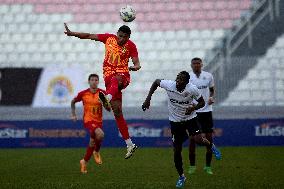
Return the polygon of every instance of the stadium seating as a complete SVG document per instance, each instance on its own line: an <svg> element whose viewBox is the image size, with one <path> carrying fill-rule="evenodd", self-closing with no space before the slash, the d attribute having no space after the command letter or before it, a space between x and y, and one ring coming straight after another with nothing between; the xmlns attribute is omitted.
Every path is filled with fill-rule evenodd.
<svg viewBox="0 0 284 189"><path fill-rule="evenodd" d="M239 81L238 85L235 89L231 91L228 97L221 105L225 106L240 105L245 105L249 106L256 105L264 105L271 106L284 105L284 63L283 65L284 57L284 34L278 38L274 45L270 48L264 56L259 58L256 66L249 71L246 77Z"/></svg>
<svg viewBox="0 0 284 189"><path fill-rule="evenodd" d="M75 1L65 0L60 1L54 0L0 0L0 15L1 19L0 32L1 51L0 56L0 67L44 67L52 62L65 65L81 64L87 75L90 71L102 74L102 65L104 49L102 44L77 39L68 37L63 34L64 29L63 22L69 23L72 30L99 33L104 32L115 33L122 23L119 17L118 10L126 3L121 0L79 0ZM133 31L131 38L136 43L139 50L142 67L141 73L132 73L133 84L127 88L125 95L130 97L135 94L138 98L128 98L124 103L128 106L141 104L146 92L155 78L165 78L174 79L178 71L185 70L190 70L189 61L192 57L198 56L202 58L209 52L224 35L225 31L231 27L234 20L240 18L241 12L249 9L251 0L232 0L228 1L220 0L215 1L211 0L175 0L171 1L155 0L150 2L145 0L132 0L128 2L137 10L137 19L129 25ZM165 95L160 96L152 105L158 105L165 102Z"/></svg>

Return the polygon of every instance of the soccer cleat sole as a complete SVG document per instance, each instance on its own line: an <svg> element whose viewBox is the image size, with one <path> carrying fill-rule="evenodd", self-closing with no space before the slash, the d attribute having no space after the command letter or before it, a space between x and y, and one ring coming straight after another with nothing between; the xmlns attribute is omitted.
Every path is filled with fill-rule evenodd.
<svg viewBox="0 0 284 189"><path fill-rule="evenodd" d="M107 111L109 111L110 113L111 109L111 105L110 104L103 93L101 92L99 92L99 98L102 104L106 107L108 107Z"/></svg>

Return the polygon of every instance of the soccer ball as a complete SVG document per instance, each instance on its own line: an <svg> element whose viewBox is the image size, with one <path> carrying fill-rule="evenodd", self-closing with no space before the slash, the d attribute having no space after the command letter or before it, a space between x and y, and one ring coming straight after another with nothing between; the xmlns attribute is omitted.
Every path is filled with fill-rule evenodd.
<svg viewBox="0 0 284 189"><path fill-rule="evenodd" d="M129 22L133 21L136 17L136 13L135 9L134 9L129 5L125 6L127 7L122 7L120 10L120 15L121 19L125 22Z"/></svg>

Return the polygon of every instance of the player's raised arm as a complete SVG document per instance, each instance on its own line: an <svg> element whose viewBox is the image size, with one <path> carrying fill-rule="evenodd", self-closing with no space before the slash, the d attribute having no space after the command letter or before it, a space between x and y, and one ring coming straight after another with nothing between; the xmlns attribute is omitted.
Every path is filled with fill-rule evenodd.
<svg viewBox="0 0 284 189"><path fill-rule="evenodd" d="M76 102L74 98L71 102L71 118L74 122L77 121L76 111L75 104Z"/></svg>
<svg viewBox="0 0 284 189"><path fill-rule="evenodd" d="M64 26L66 31L64 33L68 36L73 36L81 39L85 39L96 40L97 42L98 38L97 34L86 33L78 32L72 32L68 27L66 23L64 23Z"/></svg>
<svg viewBox="0 0 284 189"><path fill-rule="evenodd" d="M138 71L141 67L140 62L138 57L133 57L132 60L133 64L134 65L129 67L129 71Z"/></svg>
<svg viewBox="0 0 284 189"><path fill-rule="evenodd" d="M156 79L153 83L144 102L142 106L142 110L145 111L147 109L149 109L150 105L151 98L156 89L160 86L161 80L162 79Z"/></svg>

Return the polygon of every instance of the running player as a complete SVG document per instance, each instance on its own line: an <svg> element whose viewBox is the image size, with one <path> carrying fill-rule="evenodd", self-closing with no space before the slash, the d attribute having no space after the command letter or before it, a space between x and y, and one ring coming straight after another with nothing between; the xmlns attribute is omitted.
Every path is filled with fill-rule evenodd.
<svg viewBox="0 0 284 189"><path fill-rule="evenodd" d="M203 71L202 68L203 64L201 59L196 57L191 60L191 64L192 72L190 72L190 77L191 75L190 82L195 85L196 85L199 90L201 93L205 101L205 106L196 111L198 120L201 126L201 132L205 134L206 139L212 143L213 124L212 113L212 105L214 102L214 96L215 92L214 87L214 80L212 74L208 72ZM190 163L189 170L189 174L193 174L196 170L195 159L195 142L194 140L190 140L189 147L189 157ZM206 166L204 167L204 171L209 174L213 174L211 167L212 156L212 152L211 148L207 147L206 158Z"/></svg>
<svg viewBox="0 0 284 189"><path fill-rule="evenodd" d="M82 101L84 108L84 114L83 118L84 126L89 132L90 136L90 140L84 158L80 162L81 169L81 173L87 173L87 163L90 159L93 153L94 159L97 164L102 164L102 160L99 152L103 138L104 138L104 133L102 129L102 103L100 102L99 95L100 92L104 93L103 89L98 88L99 80L99 76L96 74L90 74L88 80L88 82L90 87L87 89L78 93L78 94L71 102L71 108L72 112L71 119L76 122L77 118L75 108L75 103ZM109 107L105 106L105 108L109 111Z"/></svg>
<svg viewBox="0 0 284 189"><path fill-rule="evenodd" d="M128 128L127 124L124 118L122 110L122 90L128 86L130 82L130 76L129 71L137 71L141 68L138 56L136 45L130 40L131 31L129 27L125 25L121 26L118 30L117 35L111 34L95 34L74 32L70 31L65 22L65 27L66 31L64 33L68 36L73 36L77 37L81 39L88 39L103 42L105 45L105 57L103 65L103 71L107 95L100 93L99 96L103 103L112 108L118 128L122 136L126 143L127 147L127 152L124 159L130 158L137 147L132 141L129 135ZM129 67L128 66L129 58L131 58L134 65Z"/></svg>
<svg viewBox="0 0 284 189"><path fill-rule="evenodd" d="M215 155L216 159L220 159L221 155L213 143L210 143L206 138L202 137L196 115L195 111L203 107L205 103L204 100L196 86L189 83L190 76L188 72L182 71L176 76L176 81L168 80L164 80L158 79L153 82L146 99L142 106L143 110L149 109L152 95L158 86L166 90L168 97L169 120L170 120L171 129L174 151L174 161L179 177L177 182L176 187L180 188L184 186L186 178L183 171L183 165L181 151L182 153L182 144L184 141L184 137L186 133L194 140L197 144L204 145L212 149L212 150ZM195 106L192 100L196 100L198 102Z"/></svg>

